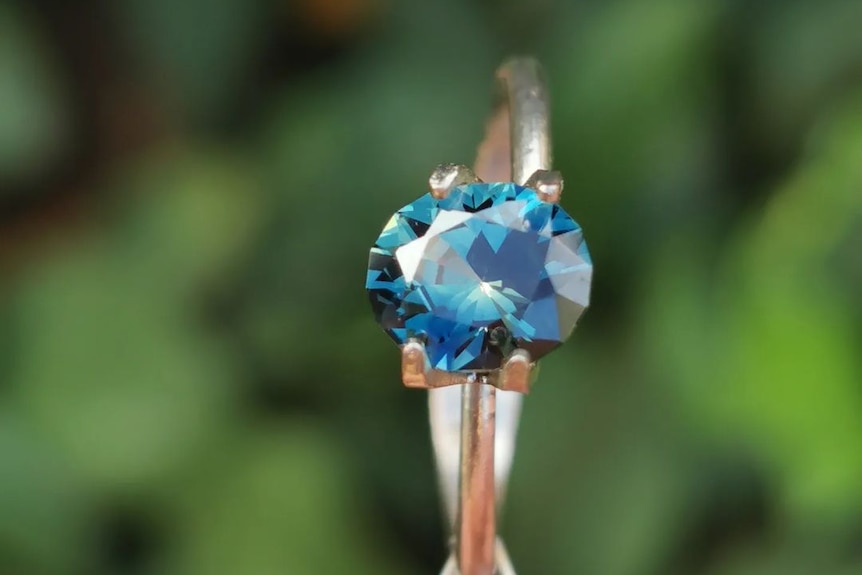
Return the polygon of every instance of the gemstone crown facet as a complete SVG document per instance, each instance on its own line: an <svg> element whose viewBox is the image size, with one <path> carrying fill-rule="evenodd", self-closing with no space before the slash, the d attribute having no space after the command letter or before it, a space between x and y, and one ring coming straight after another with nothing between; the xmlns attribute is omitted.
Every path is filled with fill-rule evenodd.
<svg viewBox="0 0 862 575"><path fill-rule="evenodd" d="M569 336L589 302L592 262L580 226L557 204L543 201L535 190L511 183L474 183L455 187L447 197L438 200L427 194L396 212L385 226L370 253L366 287L377 320L394 341L403 345L410 337L424 341L431 368L449 371L497 369L514 347L526 349L534 361L558 346Z"/></svg>

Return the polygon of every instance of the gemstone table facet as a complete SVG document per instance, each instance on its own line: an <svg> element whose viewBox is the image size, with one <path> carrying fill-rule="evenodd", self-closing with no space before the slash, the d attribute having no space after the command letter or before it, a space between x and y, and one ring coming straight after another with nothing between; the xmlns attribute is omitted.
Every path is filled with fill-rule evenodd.
<svg viewBox="0 0 862 575"><path fill-rule="evenodd" d="M398 211L385 226L370 253L366 285L377 321L399 345L414 337L424 341L431 368L449 371L497 369L514 347L526 349L536 361L567 339L589 302L592 264L580 226L557 204L542 201L534 190L511 183L475 183L456 187L445 199L435 200L429 193Z"/></svg>

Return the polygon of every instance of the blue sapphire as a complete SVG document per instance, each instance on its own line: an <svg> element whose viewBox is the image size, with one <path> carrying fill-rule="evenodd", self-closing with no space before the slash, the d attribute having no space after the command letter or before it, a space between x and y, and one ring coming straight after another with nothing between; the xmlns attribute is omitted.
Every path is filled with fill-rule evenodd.
<svg viewBox="0 0 862 575"><path fill-rule="evenodd" d="M534 190L510 183L477 183L457 187L444 199L438 200L427 194L393 214L371 250L366 285L376 319L399 345L413 336L424 341L432 368L448 371L497 369L505 356L515 347L526 349L535 361L562 343L570 334L589 301L592 265L580 226L558 205L542 201Z"/></svg>

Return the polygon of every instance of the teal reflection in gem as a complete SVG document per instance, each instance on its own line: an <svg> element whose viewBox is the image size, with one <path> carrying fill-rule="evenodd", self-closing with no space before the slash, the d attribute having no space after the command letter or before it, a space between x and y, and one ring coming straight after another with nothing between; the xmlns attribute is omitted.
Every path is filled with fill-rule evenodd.
<svg viewBox="0 0 862 575"><path fill-rule="evenodd" d="M429 193L398 211L388 222L371 251L366 285L377 321L399 345L412 336L423 339L432 367L448 371L496 369L513 345L525 349L537 360L567 339L589 301L592 265L580 226L558 205L542 201L534 190L510 183L477 183L457 187L445 199L435 200Z"/></svg>

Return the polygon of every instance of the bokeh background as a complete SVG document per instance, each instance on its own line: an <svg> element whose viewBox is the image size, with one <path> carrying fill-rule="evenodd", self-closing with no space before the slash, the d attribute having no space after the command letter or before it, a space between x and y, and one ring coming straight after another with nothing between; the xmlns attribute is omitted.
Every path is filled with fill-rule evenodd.
<svg viewBox="0 0 862 575"><path fill-rule="evenodd" d="M436 573L446 557L423 394L400 387L397 349L373 322L363 287L368 248L391 212L424 192L428 175L438 161L471 163L489 103L493 70L507 54L535 53L548 68L558 169L568 178L563 204L583 225L596 264L593 304L570 343L548 358L526 406L503 530L520 574L577 575L830 575L862 571L862 1L493 0L3 0L0 14L0 575L315 575Z"/></svg>

